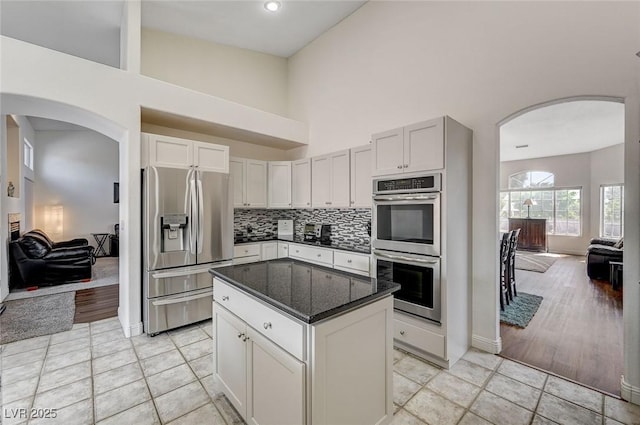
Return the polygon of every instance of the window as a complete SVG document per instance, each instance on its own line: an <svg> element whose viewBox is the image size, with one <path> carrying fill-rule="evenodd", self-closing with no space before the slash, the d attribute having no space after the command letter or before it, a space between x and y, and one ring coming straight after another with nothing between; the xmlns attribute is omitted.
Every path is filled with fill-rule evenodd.
<svg viewBox="0 0 640 425"><path fill-rule="evenodd" d="M24 139L23 149L24 165L30 169L33 170L33 148L30 142L26 139Z"/></svg>
<svg viewBox="0 0 640 425"><path fill-rule="evenodd" d="M581 236L581 188L554 188L555 179L552 173L537 171L527 171L514 174L509 177L509 190L500 192L500 231L505 232L509 230L508 219L513 217L520 218L547 218L547 233L554 235ZM528 208L522 204L527 199L532 199L535 204Z"/></svg>
<svg viewBox="0 0 640 425"><path fill-rule="evenodd" d="M603 185L600 189L600 237L619 238L623 236L624 200L624 186L620 184L616 185Z"/></svg>

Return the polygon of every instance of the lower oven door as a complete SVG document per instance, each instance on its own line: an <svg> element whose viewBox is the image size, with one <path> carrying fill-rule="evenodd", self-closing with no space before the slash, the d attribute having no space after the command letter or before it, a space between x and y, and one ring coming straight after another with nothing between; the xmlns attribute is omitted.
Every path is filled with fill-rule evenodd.
<svg viewBox="0 0 640 425"><path fill-rule="evenodd" d="M376 265L376 277L381 280L391 281L400 285L401 289L394 293L394 307L398 310L440 323L441 319L441 293L440 270L440 258L427 256L402 253L380 250L374 250Z"/></svg>
<svg viewBox="0 0 640 425"><path fill-rule="evenodd" d="M212 315L213 291L212 287L207 289L187 292L179 294L142 300L145 304L145 313L144 322L145 332L152 335L166 330L175 328L203 320L210 319Z"/></svg>

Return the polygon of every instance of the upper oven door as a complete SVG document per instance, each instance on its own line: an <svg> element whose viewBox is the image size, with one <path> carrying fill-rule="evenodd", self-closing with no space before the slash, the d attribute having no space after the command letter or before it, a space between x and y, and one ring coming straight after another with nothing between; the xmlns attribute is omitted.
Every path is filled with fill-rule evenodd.
<svg viewBox="0 0 640 425"><path fill-rule="evenodd" d="M374 196L372 240L373 248L434 256L440 256L440 193L419 193L417 194L378 195Z"/></svg>

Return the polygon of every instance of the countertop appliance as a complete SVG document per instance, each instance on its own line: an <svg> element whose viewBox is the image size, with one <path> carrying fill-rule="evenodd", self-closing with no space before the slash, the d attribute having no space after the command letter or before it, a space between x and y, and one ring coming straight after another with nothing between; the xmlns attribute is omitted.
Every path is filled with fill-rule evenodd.
<svg viewBox="0 0 640 425"><path fill-rule="evenodd" d="M303 240L309 242L318 242L328 244L331 242L331 224L320 224L306 223L304 229L304 235Z"/></svg>
<svg viewBox="0 0 640 425"><path fill-rule="evenodd" d="M382 280L392 281L401 285L401 289L395 293L394 307L398 310L440 323L441 317L440 240L440 204L441 174L424 174L397 178L379 178L373 180L373 191L372 244L375 261L376 277Z"/></svg>
<svg viewBox="0 0 640 425"><path fill-rule="evenodd" d="M233 254L233 206L229 175L221 173L203 172L194 168L182 169L147 167L143 172L143 209L142 213L143 229L143 316L145 332L151 335L212 317L212 301L213 289L212 280L208 272L210 268L230 265Z"/></svg>
<svg viewBox="0 0 640 425"><path fill-rule="evenodd" d="M294 227L293 220L278 220L277 235L278 239L293 240L294 232Z"/></svg>

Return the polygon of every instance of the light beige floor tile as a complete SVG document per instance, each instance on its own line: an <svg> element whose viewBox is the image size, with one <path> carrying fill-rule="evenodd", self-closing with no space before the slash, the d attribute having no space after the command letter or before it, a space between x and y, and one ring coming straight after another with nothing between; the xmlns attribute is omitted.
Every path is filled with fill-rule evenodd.
<svg viewBox="0 0 640 425"><path fill-rule="evenodd" d="M179 348L183 355L188 361L196 359L212 353L213 349L213 345L211 340L207 338L208 339L203 340L187 345L180 347Z"/></svg>
<svg viewBox="0 0 640 425"><path fill-rule="evenodd" d="M598 413L602 413L603 405L603 394L554 376L549 376L545 385L544 390L546 392L592 410Z"/></svg>
<svg viewBox="0 0 640 425"><path fill-rule="evenodd" d="M39 379L37 375L33 377L19 381L2 385L2 404L5 405L8 403L18 400L34 396L35 394Z"/></svg>
<svg viewBox="0 0 640 425"><path fill-rule="evenodd" d="M191 367L198 377L198 378L202 378L209 375L213 373L213 354L209 354L202 357L188 362Z"/></svg>
<svg viewBox="0 0 640 425"><path fill-rule="evenodd" d="M531 411L535 410L541 394L541 391L511 378L496 373L491 379L486 386L486 390L517 404Z"/></svg>
<svg viewBox="0 0 640 425"><path fill-rule="evenodd" d="M93 374L99 374L111 370L130 363L136 362L137 358L132 348L127 350L119 351L108 355L93 359L92 361L93 365Z"/></svg>
<svg viewBox="0 0 640 425"><path fill-rule="evenodd" d="M200 380L200 381L203 386L211 398L214 399L223 393L223 387L215 375L210 375Z"/></svg>
<svg viewBox="0 0 640 425"><path fill-rule="evenodd" d="M563 424L598 425L602 424L602 416L590 410L574 404L549 394L543 393L538 407L536 413L547 418Z"/></svg>
<svg viewBox="0 0 640 425"><path fill-rule="evenodd" d="M120 321L116 316L112 318L105 319L98 321L92 322L90 325L92 335L96 335L104 332L122 328Z"/></svg>
<svg viewBox="0 0 640 425"><path fill-rule="evenodd" d="M204 330L199 326L182 329L169 332L169 335L177 347L181 347L187 345L206 339L211 340Z"/></svg>
<svg viewBox="0 0 640 425"><path fill-rule="evenodd" d="M169 423L169 425L195 425L199 424L218 425L226 425L224 420L212 402L211 402Z"/></svg>
<svg viewBox="0 0 640 425"><path fill-rule="evenodd" d="M473 413L487 420L496 424L525 425L529 424L533 415L531 412L504 399L486 391L482 391L476 400L472 405L470 409Z"/></svg>
<svg viewBox="0 0 640 425"><path fill-rule="evenodd" d="M450 368L449 373L473 384L477 386L483 386L486 381L492 372L490 370L471 362L461 359Z"/></svg>
<svg viewBox="0 0 640 425"><path fill-rule="evenodd" d="M406 356L407 355L403 352L397 349L394 349L393 352L393 362L394 364Z"/></svg>
<svg viewBox="0 0 640 425"><path fill-rule="evenodd" d="M232 406L228 399L222 394L218 394L214 399L214 404L228 425L240 425L245 423Z"/></svg>
<svg viewBox="0 0 640 425"><path fill-rule="evenodd" d="M396 363L393 370L412 380L423 385L440 372L440 369L416 358L412 356L407 355Z"/></svg>
<svg viewBox="0 0 640 425"><path fill-rule="evenodd" d="M455 376L443 371L433 378L427 385L428 388L449 400L454 402L466 408L471 404L480 391L480 388Z"/></svg>
<svg viewBox="0 0 640 425"><path fill-rule="evenodd" d="M97 423L97 425L123 425L127 424L144 425L159 425L160 421L156 412L154 405L152 401L147 401L124 411L109 417ZM193 425L198 425L194 423Z"/></svg>
<svg viewBox="0 0 640 425"><path fill-rule="evenodd" d="M132 407L151 399L145 381L142 379L99 395L95 396L95 419L99 421L116 414L127 410Z"/></svg>
<svg viewBox="0 0 640 425"><path fill-rule="evenodd" d="M468 361L489 369L494 370L496 369L502 360L502 358L494 354L489 353L484 351L473 348L471 348L462 358Z"/></svg>
<svg viewBox="0 0 640 425"><path fill-rule="evenodd" d="M90 338L86 337L63 342L55 345L50 345L48 349L47 356L54 356L68 353L73 351L77 351L81 349L88 348L90 347Z"/></svg>
<svg viewBox="0 0 640 425"><path fill-rule="evenodd" d="M543 417L536 414L533 420L531 425L559 425L558 423L551 420Z"/></svg>
<svg viewBox="0 0 640 425"><path fill-rule="evenodd" d="M547 374L532 368L520 364L506 359L504 359L498 369L498 372L504 375L539 389L542 389L545 383L547 376Z"/></svg>
<svg viewBox="0 0 640 425"><path fill-rule="evenodd" d="M26 340L18 341L7 344L4 345L2 351L2 357L33 350L39 348L46 347L49 343L50 335L43 336L32 338Z"/></svg>
<svg viewBox="0 0 640 425"><path fill-rule="evenodd" d="M161 335L154 338L147 338L152 341L145 341L142 343L138 343L134 342L134 346L139 358L142 359L148 358L171 350L175 348L175 346L171 340L166 335L166 338L161 338Z"/></svg>
<svg viewBox="0 0 640 425"><path fill-rule="evenodd" d="M401 408L400 406L394 403L393 404L394 416Z"/></svg>
<svg viewBox="0 0 640 425"><path fill-rule="evenodd" d="M176 348L167 352L141 360L141 365L145 376L150 376L163 371L179 365L185 363L185 361L181 353Z"/></svg>
<svg viewBox="0 0 640 425"><path fill-rule="evenodd" d="M42 392L48 391L57 387L71 383L80 380L91 377L91 365L89 360L81 363L76 364L45 373L41 376L37 391Z"/></svg>
<svg viewBox="0 0 640 425"><path fill-rule="evenodd" d="M33 397L29 397L24 399L14 401L10 403L3 403L1 415L3 425L8 425L27 424L26 420L28 419L29 411L33 401Z"/></svg>
<svg viewBox="0 0 640 425"><path fill-rule="evenodd" d="M43 392L39 392L36 396L34 402L34 408L45 409L60 409L83 400L90 399L92 396L92 382L90 378L86 378L63 386L58 386L53 389Z"/></svg>
<svg viewBox="0 0 640 425"><path fill-rule="evenodd" d="M419 419L415 416L403 409L399 409L394 415L392 425L427 425L423 421Z"/></svg>
<svg viewBox="0 0 640 425"><path fill-rule="evenodd" d="M3 385L15 382L33 377L39 375L42 369L44 361L38 361L13 368L3 369L2 372L2 383Z"/></svg>
<svg viewBox="0 0 640 425"><path fill-rule="evenodd" d="M25 352L7 356L3 356L0 364L1 364L3 369L8 369L24 365L27 365L31 363L44 360L45 356L47 352L47 347L39 348Z"/></svg>
<svg viewBox="0 0 640 425"><path fill-rule="evenodd" d="M72 329L68 331L58 333L51 335L50 344L53 345L64 343L74 340L79 339L89 339L89 328L80 328L78 329Z"/></svg>
<svg viewBox="0 0 640 425"><path fill-rule="evenodd" d="M98 345L110 343L121 340L126 339L122 329L118 328L95 334L92 333L91 338L91 345Z"/></svg>
<svg viewBox="0 0 640 425"><path fill-rule="evenodd" d="M400 406L404 405L416 392L420 390L421 385L417 383L406 378L398 373L394 372L393 375L393 393L394 403Z"/></svg>
<svg viewBox="0 0 640 425"><path fill-rule="evenodd" d="M93 400L89 398L60 409L56 410L55 417L42 417L29 422L30 425L84 425L93 424Z"/></svg>
<svg viewBox="0 0 640 425"><path fill-rule="evenodd" d="M94 394L97 395L128 384L143 378L143 375L138 362L134 362L99 374L94 375Z"/></svg>
<svg viewBox="0 0 640 425"><path fill-rule="evenodd" d="M605 418L605 422L604 425L624 425L622 423L610 418ZM639 422L635 422L634 425L638 423Z"/></svg>
<svg viewBox="0 0 640 425"><path fill-rule="evenodd" d="M209 321L201 322L201 327L205 332L211 339L213 336L213 329L212 320L207 320Z"/></svg>
<svg viewBox="0 0 640 425"><path fill-rule="evenodd" d="M605 397L605 416L616 420L623 423L633 424L640 423L640 406L629 403L625 401L606 396Z"/></svg>
<svg viewBox="0 0 640 425"><path fill-rule="evenodd" d="M471 412L467 412L459 423L458 425L493 425L488 421L476 415Z"/></svg>
<svg viewBox="0 0 640 425"><path fill-rule="evenodd" d="M74 323L72 326L72 330L75 330L83 328L89 328L90 324L88 323Z"/></svg>
<svg viewBox="0 0 640 425"><path fill-rule="evenodd" d="M62 354L51 356L47 356L45 360L44 371L46 373L51 371L69 366L90 360L91 356L90 348L82 348L82 349Z"/></svg>
<svg viewBox="0 0 640 425"><path fill-rule="evenodd" d="M163 422L169 422L192 411L201 406L209 402L210 398L200 383L196 381L167 393L156 398L155 402L160 418Z"/></svg>
<svg viewBox="0 0 640 425"><path fill-rule="evenodd" d="M138 346L143 345L150 343L158 343L162 341L169 341L170 339L169 335L165 332L166 333L161 333L153 337L148 334L143 334L136 336L132 337L131 340L134 346Z"/></svg>
<svg viewBox="0 0 640 425"><path fill-rule="evenodd" d="M429 424L452 425L457 424L466 410L459 406L437 394L427 389L422 389L403 407L408 411Z"/></svg>
<svg viewBox="0 0 640 425"><path fill-rule="evenodd" d="M147 378L147 382L150 390L153 397L157 397L161 395L174 390L180 387L197 380L195 375L187 364L184 364L179 366L169 369Z"/></svg>
<svg viewBox="0 0 640 425"><path fill-rule="evenodd" d="M93 345L92 348L92 356L94 359L118 352L133 348L130 339L121 339L123 340L118 340L101 344Z"/></svg>

